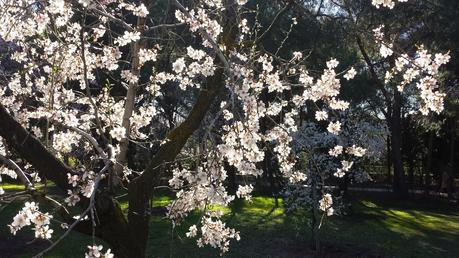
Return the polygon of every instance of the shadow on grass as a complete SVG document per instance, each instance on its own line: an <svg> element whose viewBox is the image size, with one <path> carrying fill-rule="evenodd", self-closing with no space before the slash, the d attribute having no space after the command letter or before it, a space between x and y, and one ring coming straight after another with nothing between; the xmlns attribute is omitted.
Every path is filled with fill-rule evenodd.
<svg viewBox="0 0 459 258"><path fill-rule="evenodd" d="M352 217L338 218L332 218L325 231L328 237L336 242L343 241L356 244L361 243L377 250L382 254L389 256L402 257L457 257L458 247L456 243L459 239L459 212L453 207L441 207L445 204L434 204L423 201L394 201L390 203L384 199L373 198L360 201L355 205L356 212Z"/></svg>
<svg viewBox="0 0 459 258"><path fill-rule="evenodd" d="M323 257L455 257L459 250L457 243L459 239L459 212L456 208L440 203L412 201L408 202L390 200L383 197L369 197L353 202L354 212L351 216L327 218L321 231L323 243L327 251ZM285 213L282 200L275 201L272 197L254 196L251 203L237 199L229 208L213 208L222 210L225 214L223 218L227 225L240 231L241 238L239 242L231 240L230 251L223 257L311 257L315 254L309 250L310 231L309 226L309 213L303 212ZM149 257L220 257L218 251L209 247L197 248L195 239L186 238L185 234L190 226L198 222L200 213L194 212L179 225L173 226L170 220L164 217L164 207L174 198L166 194L158 194L152 204L160 211L152 218L148 250ZM61 244L46 257L83 257L87 245L92 244L93 238L72 232ZM9 234L6 224L10 223L15 213L22 208L23 202L17 202L6 208L0 215L0 234ZM33 232L24 231L10 244L0 245L0 258L4 253L13 258L15 254L5 250L12 250L15 242L28 242L33 236ZM28 252L19 257L29 257L41 250L47 243L21 246ZM54 239L64 232L56 223L51 226L55 230ZM127 201L125 196L120 196L119 201L123 209L127 210Z"/></svg>

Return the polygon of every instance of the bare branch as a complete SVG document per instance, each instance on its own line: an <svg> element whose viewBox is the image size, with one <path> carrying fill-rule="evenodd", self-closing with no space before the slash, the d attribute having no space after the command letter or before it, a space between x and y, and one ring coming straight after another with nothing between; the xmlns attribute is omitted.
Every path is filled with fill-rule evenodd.
<svg viewBox="0 0 459 258"><path fill-rule="evenodd" d="M11 169L17 174L17 176L25 186L27 190L33 187L33 185L27 177L24 172L13 160L9 159L4 156L0 154L0 162L3 163Z"/></svg>
<svg viewBox="0 0 459 258"><path fill-rule="evenodd" d="M253 42L253 45L257 45L258 44L271 32L275 25L285 13L289 10L292 5L292 2L289 2L280 10L272 21L268 28Z"/></svg>

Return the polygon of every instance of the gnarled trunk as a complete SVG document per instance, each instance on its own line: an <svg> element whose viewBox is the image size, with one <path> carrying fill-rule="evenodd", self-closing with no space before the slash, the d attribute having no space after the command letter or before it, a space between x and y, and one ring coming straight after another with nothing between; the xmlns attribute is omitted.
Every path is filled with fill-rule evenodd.
<svg viewBox="0 0 459 258"><path fill-rule="evenodd" d="M131 230L127 220L116 200L115 200L109 195L101 194L96 200L96 208L98 217L96 231L96 236L106 241L118 258L145 257L142 247L137 240L137 234Z"/></svg>

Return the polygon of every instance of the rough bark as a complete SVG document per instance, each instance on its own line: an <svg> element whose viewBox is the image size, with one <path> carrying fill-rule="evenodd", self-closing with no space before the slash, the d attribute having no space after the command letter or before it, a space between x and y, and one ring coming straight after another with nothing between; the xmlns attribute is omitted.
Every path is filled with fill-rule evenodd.
<svg viewBox="0 0 459 258"><path fill-rule="evenodd" d="M96 236L106 241L110 246L118 258L122 258L143 257L143 250L139 244L135 233L130 230L128 222L119 204L108 194L103 193L96 199L96 207L98 219L98 223L96 229Z"/></svg>

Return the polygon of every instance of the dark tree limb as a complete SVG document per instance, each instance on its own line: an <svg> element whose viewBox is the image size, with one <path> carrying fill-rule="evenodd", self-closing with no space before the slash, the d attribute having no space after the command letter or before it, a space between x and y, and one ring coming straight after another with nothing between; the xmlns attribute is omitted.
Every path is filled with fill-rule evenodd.
<svg viewBox="0 0 459 258"><path fill-rule="evenodd" d="M37 139L32 135L8 113L4 106L0 105L0 136L4 138L7 144L13 148L18 154L29 162L38 171L39 175L55 182L57 186L63 190L70 189L67 178L67 173L74 174L73 170L58 159ZM98 223L95 229L96 236L97 236L108 242L119 255L121 257L130 257L129 249L134 245L135 239L132 239L129 234L129 230L127 221L118 203L108 193L101 191L96 200L95 206L98 216ZM81 233L92 235L92 230L91 223L87 221L81 221L74 229ZM59 214L68 222L75 221L69 214L60 209ZM82 202L83 207L85 202Z"/></svg>
<svg viewBox="0 0 459 258"><path fill-rule="evenodd" d="M390 106L391 100L389 92L385 89L383 84L379 78L377 74L376 70L366 50L360 37L358 36L357 35L356 40L357 44L367 66L368 66L372 80L375 84L381 91L383 93L384 97L385 100L388 105L389 110ZM386 117L391 114L389 112L386 113L383 109L382 111Z"/></svg>
<svg viewBox="0 0 459 258"><path fill-rule="evenodd" d="M13 148L18 154L29 162L37 170L39 175L56 183L57 186L63 190L69 189L70 185L68 184L67 173L73 173L73 170L58 159L37 139L31 134L18 122L9 113L4 106L0 104L0 136L4 138L7 144Z"/></svg>

